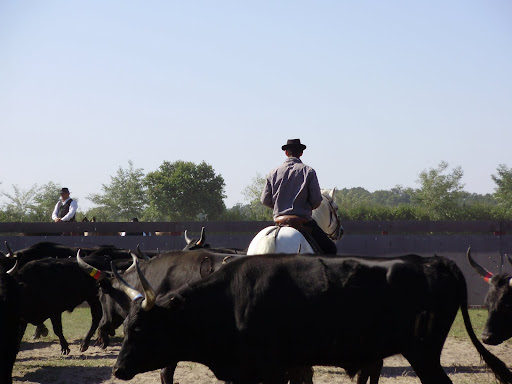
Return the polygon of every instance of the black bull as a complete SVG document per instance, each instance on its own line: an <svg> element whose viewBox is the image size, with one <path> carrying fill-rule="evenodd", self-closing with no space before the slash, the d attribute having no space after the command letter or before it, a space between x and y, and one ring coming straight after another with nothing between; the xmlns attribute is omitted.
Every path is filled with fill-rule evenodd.
<svg viewBox="0 0 512 384"><path fill-rule="evenodd" d="M0 264L4 265L5 269L11 269L10 274L17 276L18 272L23 266L32 261L49 258L66 259L73 257L77 254L78 248L69 247L61 244L50 242L40 242L23 249L17 251L13 251L6 240L5 245L8 252L7 256L0 257ZM130 251L116 248L112 246L105 245L95 248L81 249L81 254L89 255L91 262L100 268L107 267L112 259L127 259L131 260L131 255ZM25 283L38 289L44 290L45 283L37 285L42 279L43 283L45 278L57 281L62 281L66 277L59 275L55 275L54 271L47 277L41 276L34 280ZM51 297L47 300L60 301L62 296L66 296L66 303L68 297L73 289L59 291L53 292ZM44 336L49 332L43 324L38 324L33 338L38 338L40 334ZM53 324L54 317L49 316L52 320L52 325L58 332L62 327L59 320ZM65 342L62 349L63 354L69 353ZM80 288L75 290L80 297ZM53 304L49 304L46 308L53 308ZM59 336L60 340L64 340L64 338ZM67 261L63 264L69 264ZM85 290L82 294L86 294Z"/></svg>
<svg viewBox="0 0 512 384"><path fill-rule="evenodd" d="M470 248L467 252L467 259L478 274L479 273L489 285L489 290L485 299L485 306L488 311L488 317L482 335L483 342L490 345L497 345L512 337L512 276L509 274L493 274L482 267L471 257ZM512 259L507 256L508 260L512 265Z"/></svg>
<svg viewBox="0 0 512 384"><path fill-rule="evenodd" d="M225 254L217 254L201 250L187 252L177 251L168 252L158 255L147 262L141 264L141 268L155 289L157 293L165 293L205 277L217 270L229 260L234 259L230 256ZM99 297L101 302L103 314L99 326L99 336L97 342L105 349L109 344L109 336L113 336L117 328L121 326L130 309L130 300L125 294L120 283L116 280L106 279L100 279L99 283L101 288ZM136 289L142 290L136 271L132 270L124 273L122 278ZM161 374L163 383L172 383L173 375L177 362L171 362Z"/></svg>
<svg viewBox="0 0 512 384"><path fill-rule="evenodd" d="M16 282L13 277L6 273L4 267L0 263L0 383L4 384L8 384L12 383L12 371L18 349L18 334L16 331L19 326L18 293Z"/></svg>
<svg viewBox="0 0 512 384"><path fill-rule="evenodd" d="M140 267L147 279L155 288L156 294L163 294L204 278L236 258L223 253L219 254L201 249L193 251L188 252L178 251L172 251L161 254L153 258L146 263L142 262ZM105 349L109 344L109 337L114 335L117 328L121 326L129 311L131 301L124 292L122 284L116 280L108 279L100 279L100 300L102 304L103 314L98 328L99 332L97 343ZM288 373L292 383L307 382L308 375L312 375L311 369L306 367L298 367ZM168 364L161 372L161 383L166 384L173 384L173 378L177 363L177 361ZM143 290L135 269L122 274L124 281L136 289ZM380 367L376 370L367 370L368 374L378 381ZM367 383L366 370L360 377L359 383ZM84 266L85 273L90 274L90 267Z"/></svg>
<svg viewBox="0 0 512 384"><path fill-rule="evenodd" d="M125 338L114 368L115 377L130 380L135 374L164 367L173 361L194 361L208 366L219 379L244 383L267 381L279 382L288 367L307 365L341 366L352 376L362 368L394 354L401 354L409 361L422 383L452 383L440 365L441 350L459 307L468 333L477 350L502 383L512 383L512 375L503 362L486 350L474 334L467 309L467 291L464 277L454 262L442 257L424 258L412 255L389 259L367 259L352 257L328 258L294 255L263 255L236 259L208 277L178 290L156 298L147 283L143 298L134 298L125 325Z"/></svg>
<svg viewBox="0 0 512 384"><path fill-rule="evenodd" d="M27 263L13 276L17 282L19 295L19 309L21 318L20 337L23 336L27 323L38 325L50 317L55 333L60 340L62 354L68 354L70 350L62 331L61 312L70 311L80 304L85 301L89 304L92 318L91 328L81 343L80 350L85 351L100 321L102 312L98 294L98 286L95 278L85 275L75 259L61 259L48 258L40 260L35 260ZM90 264L94 265L99 269L104 269L111 263L111 258L104 255L97 255L84 258Z"/></svg>

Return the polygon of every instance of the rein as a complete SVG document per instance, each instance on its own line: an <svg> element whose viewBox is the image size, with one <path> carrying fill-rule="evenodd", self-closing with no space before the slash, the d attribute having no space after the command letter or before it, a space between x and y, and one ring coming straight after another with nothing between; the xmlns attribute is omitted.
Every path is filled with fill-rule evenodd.
<svg viewBox="0 0 512 384"><path fill-rule="evenodd" d="M330 210L329 215L329 223L328 227L330 227L333 222L333 217L335 217L337 221L335 229L330 233L325 232L332 240L337 233L338 233L341 226L341 220L339 220L339 218L336 214L336 209L333 207L332 202L327 199L327 201L329 205Z"/></svg>

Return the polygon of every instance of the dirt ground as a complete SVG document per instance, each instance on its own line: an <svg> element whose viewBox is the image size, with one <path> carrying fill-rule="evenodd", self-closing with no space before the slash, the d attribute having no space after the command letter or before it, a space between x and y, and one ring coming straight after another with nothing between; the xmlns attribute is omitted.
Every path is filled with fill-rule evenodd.
<svg viewBox="0 0 512 384"><path fill-rule="evenodd" d="M71 343L71 352L69 356L61 357L58 342L50 341L40 341L36 342L22 342L22 348L16 362L13 375L15 383L61 383L84 384L99 383L110 384L124 382L112 377L111 370L120 348L119 342L106 350L92 346L84 353L78 353L78 340ZM461 341L448 337L442 356L442 365L454 383L475 384L487 384L496 383L492 374L487 370L470 341ZM400 356L394 356L385 360L380 383L388 383L407 384L420 382L406 360ZM193 363L181 362L178 367L175 376L175 383L190 384L220 383L207 367ZM330 367L315 367L314 384L341 383L354 383L341 369ZM510 367L512 366L512 343L506 343L496 347L487 347ZM159 373L155 371L138 375L127 383L140 384L160 384Z"/></svg>

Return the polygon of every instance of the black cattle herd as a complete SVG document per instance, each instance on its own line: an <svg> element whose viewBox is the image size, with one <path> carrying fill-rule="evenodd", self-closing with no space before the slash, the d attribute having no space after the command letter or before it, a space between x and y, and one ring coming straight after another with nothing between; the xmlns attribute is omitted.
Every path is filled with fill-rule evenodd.
<svg viewBox="0 0 512 384"><path fill-rule="evenodd" d="M456 314L460 308L468 335L479 354L501 383L512 383L512 373L504 363L484 347L473 331L468 312L466 283L461 271L452 260L439 256L425 257L410 255L391 258L281 254L246 256L242 250L209 247L202 231L200 239L187 239L185 250L159 253L134 252L110 246L80 249L44 241L25 249L15 251L6 243L6 254L0 252L0 384L12 382L12 370L28 322L37 326L35 338L48 332L42 323L50 318L55 335L59 338L62 355L71 352L62 331L61 314L86 301L90 307L92 323L80 346L80 351L86 351L97 330L97 345L107 348L116 329L124 324L124 340L112 372L118 379L129 380L139 373L160 369L162 384L173 383L174 370L179 361L191 361L207 365L219 380L237 384L276 383L312 383L314 365L341 367L360 384L378 382L384 358L401 353L409 362L422 383L452 383L440 364L441 351ZM489 315L481 340L487 344L497 345L512 336L512 275L492 274L477 263L467 249L468 262L490 284L485 303Z"/></svg>

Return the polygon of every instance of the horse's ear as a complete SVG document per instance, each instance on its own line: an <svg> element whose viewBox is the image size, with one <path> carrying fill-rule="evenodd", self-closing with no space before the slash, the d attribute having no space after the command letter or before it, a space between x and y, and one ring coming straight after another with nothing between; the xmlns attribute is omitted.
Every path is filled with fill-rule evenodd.
<svg viewBox="0 0 512 384"><path fill-rule="evenodd" d="M336 188L334 188L330 191L329 196L332 198L330 199L334 199L334 195L335 195Z"/></svg>

